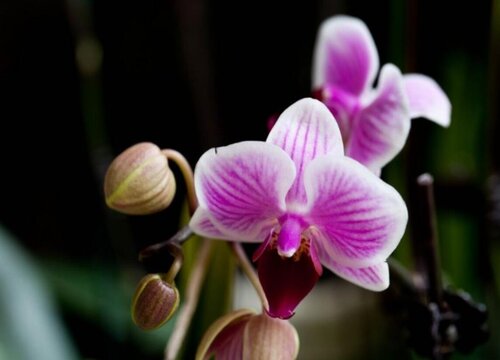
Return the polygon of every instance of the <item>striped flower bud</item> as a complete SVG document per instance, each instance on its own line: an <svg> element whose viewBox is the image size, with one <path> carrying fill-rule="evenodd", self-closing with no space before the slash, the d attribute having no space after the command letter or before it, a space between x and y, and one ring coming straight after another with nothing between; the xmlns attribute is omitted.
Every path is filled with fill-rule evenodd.
<svg viewBox="0 0 500 360"><path fill-rule="evenodd" d="M175 312L179 303L179 293L176 287L163 280L159 274L148 274L142 278L136 290L132 304L132 318L135 324L144 330L152 330L158 328L168 321Z"/></svg>
<svg viewBox="0 0 500 360"><path fill-rule="evenodd" d="M168 165L168 160L157 146L151 143L144 142L135 145L127 149L112 162L107 171L104 183L104 191L107 205L111 208L120 212L131 215L145 215L161 211L169 206L175 194L176 184L174 176Z"/></svg>

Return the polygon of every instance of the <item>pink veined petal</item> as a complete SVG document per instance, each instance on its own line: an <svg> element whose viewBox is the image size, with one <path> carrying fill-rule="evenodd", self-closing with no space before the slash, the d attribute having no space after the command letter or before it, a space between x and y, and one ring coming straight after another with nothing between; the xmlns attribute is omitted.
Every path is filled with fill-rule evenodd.
<svg viewBox="0 0 500 360"><path fill-rule="evenodd" d="M295 168L293 162L283 150L274 145L263 142L247 141L209 150L199 160L195 169L195 188L200 207L208 212L213 225L227 238L237 241L259 242L264 240L263 233L268 233L270 227L283 212L285 208L285 197L295 177Z"/></svg>
<svg viewBox="0 0 500 360"><path fill-rule="evenodd" d="M192 217L189 224L190 228L197 234L205 237L214 238L220 239L231 240L231 238L227 239L227 237L220 230L216 228L214 224L210 218L209 212L205 209L198 207Z"/></svg>
<svg viewBox="0 0 500 360"><path fill-rule="evenodd" d="M444 127L449 127L451 120L451 107L450 100L439 85L431 78L427 76L419 74L405 74L403 78L405 88L409 101L410 112L411 118L424 117Z"/></svg>
<svg viewBox="0 0 500 360"><path fill-rule="evenodd" d="M334 16L324 21L320 26L317 37L313 57L312 83L313 89L326 85L332 85L350 93L355 96L359 96L369 88L373 82L379 67L379 60L377 50L373 39L365 23L356 18L345 16Z"/></svg>
<svg viewBox="0 0 500 360"><path fill-rule="evenodd" d="M297 172L295 181L287 195L286 202L291 203L296 202L305 203L306 199L302 180L304 170L309 162L320 155L329 154L333 157L343 156L343 144L339 128L333 116L325 105L320 101L310 98L306 98L298 101L287 108L280 116L268 136L266 142L274 144L283 149L290 157L294 161Z"/></svg>
<svg viewBox="0 0 500 360"><path fill-rule="evenodd" d="M216 239L232 241L238 241L233 236L229 235L218 229L212 220L209 212L205 209L198 207L192 217L190 221L189 225L193 232L201 236ZM256 236L256 239L264 239L268 238L273 229L277 224L276 222L270 222L267 226L263 226L259 235Z"/></svg>
<svg viewBox="0 0 500 360"><path fill-rule="evenodd" d="M340 277L352 283L369 290L374 291L383 291L389 287L389 271L388 264L384 262L367 267L356 268L342 265L330 258L326 253L322 257L323 253L319 251L322 262L325 267L329 269Z"/></svg>
<svg viewBox="0 0 500 360"><path fill-rule="evenodd" d="M381 69L380 84L369 100L367 105L363 107L355 118L349 140L346 146L346 154L362 163L376 173L399 153L405 144L410 128L410 116L408 106L408 102L403 85L402 76L398 68L391 64L387 64Z"/></svg>
<svg viewBox="0 0 500 360"><path fill-rule="evenodd" d="M327 84L313 92L313 96L324 103L333 114L339 127L344 143L348 140L351 129L352 116L357 113L359 109L359 98L351 95L351 94L335 86Z"/></svg>
<svg viewBox="0 0 500 360"><path fill-rule="evenodd" d="M326 157L317 159L309 165L305 175L305 185L309 201L307 207L309 221L314 227L309 231L314 232L316 243L322 254L322 263L329 264L329 258L343 266L358 267L365 267L374 265L384 262L397 246L403 235L407 224L408 216L406 205L398 192L356 161L347 157L335 161Z"/></svg>

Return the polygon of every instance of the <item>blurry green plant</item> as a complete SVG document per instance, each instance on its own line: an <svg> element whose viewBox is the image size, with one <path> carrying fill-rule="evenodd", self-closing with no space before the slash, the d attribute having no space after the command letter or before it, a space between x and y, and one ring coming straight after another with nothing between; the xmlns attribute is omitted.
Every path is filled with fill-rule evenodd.
<svg viewBox="0 0 500 360"><path fill-rule="evenodd" d="M16 241L6 230L0 226L0 359L19 360L45 359L58 360L69 360L78 359L78 355L73 343L61 319L61 315L55 301L51 290L48 286L41 267Z"/></svg>

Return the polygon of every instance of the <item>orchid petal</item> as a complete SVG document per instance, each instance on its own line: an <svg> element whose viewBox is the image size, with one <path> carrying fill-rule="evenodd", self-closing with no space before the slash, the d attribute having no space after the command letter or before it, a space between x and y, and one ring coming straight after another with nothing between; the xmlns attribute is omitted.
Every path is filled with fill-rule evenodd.
<svg viewBox="0 0 500 360"><path fill-rule="evenodd" d="M348 92L355 96L361 95L373 82L379 67L379 60L377 50L373 39L365 23L356 18L345 16L335 16L321 23L316 42L313 58L313 89L329 84Z"/></svg>
<svg viewBox="0 0 500 360"><path fill-rule="evenodd" d="M323 259L332 259L341 265L355 267L366 267L384 262L396 247L403 236L408 218L407 208L402 198L395 189L378 178L365 167L354 160L347 157L335 160L324 157L315 160L309 166L305 175L305 183L308 199L307 210L310 223L316 225L309 231L315 235L313 243L317 245Z"/></svg>
<svg viewBox="0 0 500 360"><path fill-rule="evenodd" d="M451 120L451 105L449 99L442 89L432 78L419 74L406 74L403 78L405 89L409 100L410 112L411 118L424 117L444 127L449 127Z"/></svg>
<svg viewBox="0 0 500 360"><path fill-rule="evenodd" d="M216 228L212 220L208 211L200 207L198 207L192 217L189 224L191 229L197 234L204 237L222 239L227 240L231 240L231 238L224 234L220 230Z"/></svg>
<svg viewBox="0 0 500 360"><path fill-rule="evenodd" d="M315 91L314 94L318 100L322 101L329 109L335 118L341 132L344 144L348 138L351 131L353 115L359 111L359 99L357 96L353 96L347 92L332 85L326 84L320 89Z"/></svg>
<svg viewBox="0 0 500 360"><path fill-rule="evenodd" d="M269 303L269 309L266 310L269 316L283 319L287 319L294 315L294 310L303 299L312 289L318 280L322 272L322 268L319 262L316 254L304 253L296 255L296 257L288 258L280 256L275 247L269 246L262 253L257 261L258 276ZM309 247L313 251L314 247Z"/></svg>
<svg viewBox="0 0 500 360"><path fill-rule="evenodd" d="M208 211L213 225L227 238L237 241L246 241L252 242L264 241L263 234L267 233L285 209L285 197L295 177L295 168L293 163L285 152L274 145L263 142L248 141L210 150L203 154L198 163L195 170L195 188L201 208ZM193 221L190 225L196 231L197 222Z"/></svg>
<svg viewBox="0 0 500 360"><path fill-rule="evenodd" d="M403 147L408 136L410 125L410 116L401 74L398 68L391 64L387 64L381 69L380 83L372 98L355 119L349 141L346 147L346 154L362 163L374 172L378 171L398 154Z"/></svg>
<svg viewBox="0 0 500 360"><path fill-rule="evenodd" d="M189 225L192 231L197 234L209 238L223 240L233 241L237 240L232 235L225 233L216 227L213 221L209 212L205 209L198 207L192 217L190 221ZM268 226L263 226L260 233L256 237L256 239L266 239L272 231L276 224L274 222L267 225Z"/></svg>
<svg viewBox="0 0 500 360"><path fill-rule="evenodd" d="M287 196L287 202L300 202L305 203L306 199L303 187L303 172L309 162L320 155L329 154L333 157L343 156L343 146L340 131L336 122L333 116L325 105L319 101L311 98L305 98L296 102L286 109L280 116L269 134L266 142L274 144L283 149L290 157L294 161L297 172L296 179Z"/></svg>
<svg viewBox="0 0 500 360"><path fill-rule="evenodd" d="M382 291L388 288L389 284L389 271L388 264L384 262L368 267L357 268L340 265L340 264L332 260L326 255L323 261L324 266L328 268L340 277L363 288L373 291Z"/></svg>

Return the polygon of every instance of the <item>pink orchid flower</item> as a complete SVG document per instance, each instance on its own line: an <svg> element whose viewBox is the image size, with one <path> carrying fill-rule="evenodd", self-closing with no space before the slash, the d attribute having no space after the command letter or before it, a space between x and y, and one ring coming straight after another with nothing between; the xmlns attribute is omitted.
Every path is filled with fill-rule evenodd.
<svg viewBox="0 0 500 360"><path fill-rule="evenodd" d="M433 121L444 127L448 127L450 123L451 107L448 97L434 80L421 74L410 74L402 75L398 68L390 63L382 66L376 90L372 88L379 66L379 60L374 41L365 23L356 18L345 16L334 16L324 21L319 29L314 52L312 77L313 95L325 103L337 119L344 141L346 155L352 157L371 169L375 174L380 174L381 169L401 151L407 139L412 118L423 117Z"/></svg>
<svg viewBox="0 0 500 360"><path fill-rule="evenodd" d="M324 104L317 100L309 98L297 101L281 114L265 141L247 141L208 150L199 160L195 168L195 189L200 203L189 224L193 231L203 236L234 241L262 243L254 256L258 269L258 275L269 302L268 315L285 319L292 316L297 305L310 292L321 275L322 265L345 279L370 290L381 291L389 286L389 272L386 260L398 244L405 230L408 215L406 205L396 190L384 182L357 161L345 156L340 130L332 114Z"/></svg>

